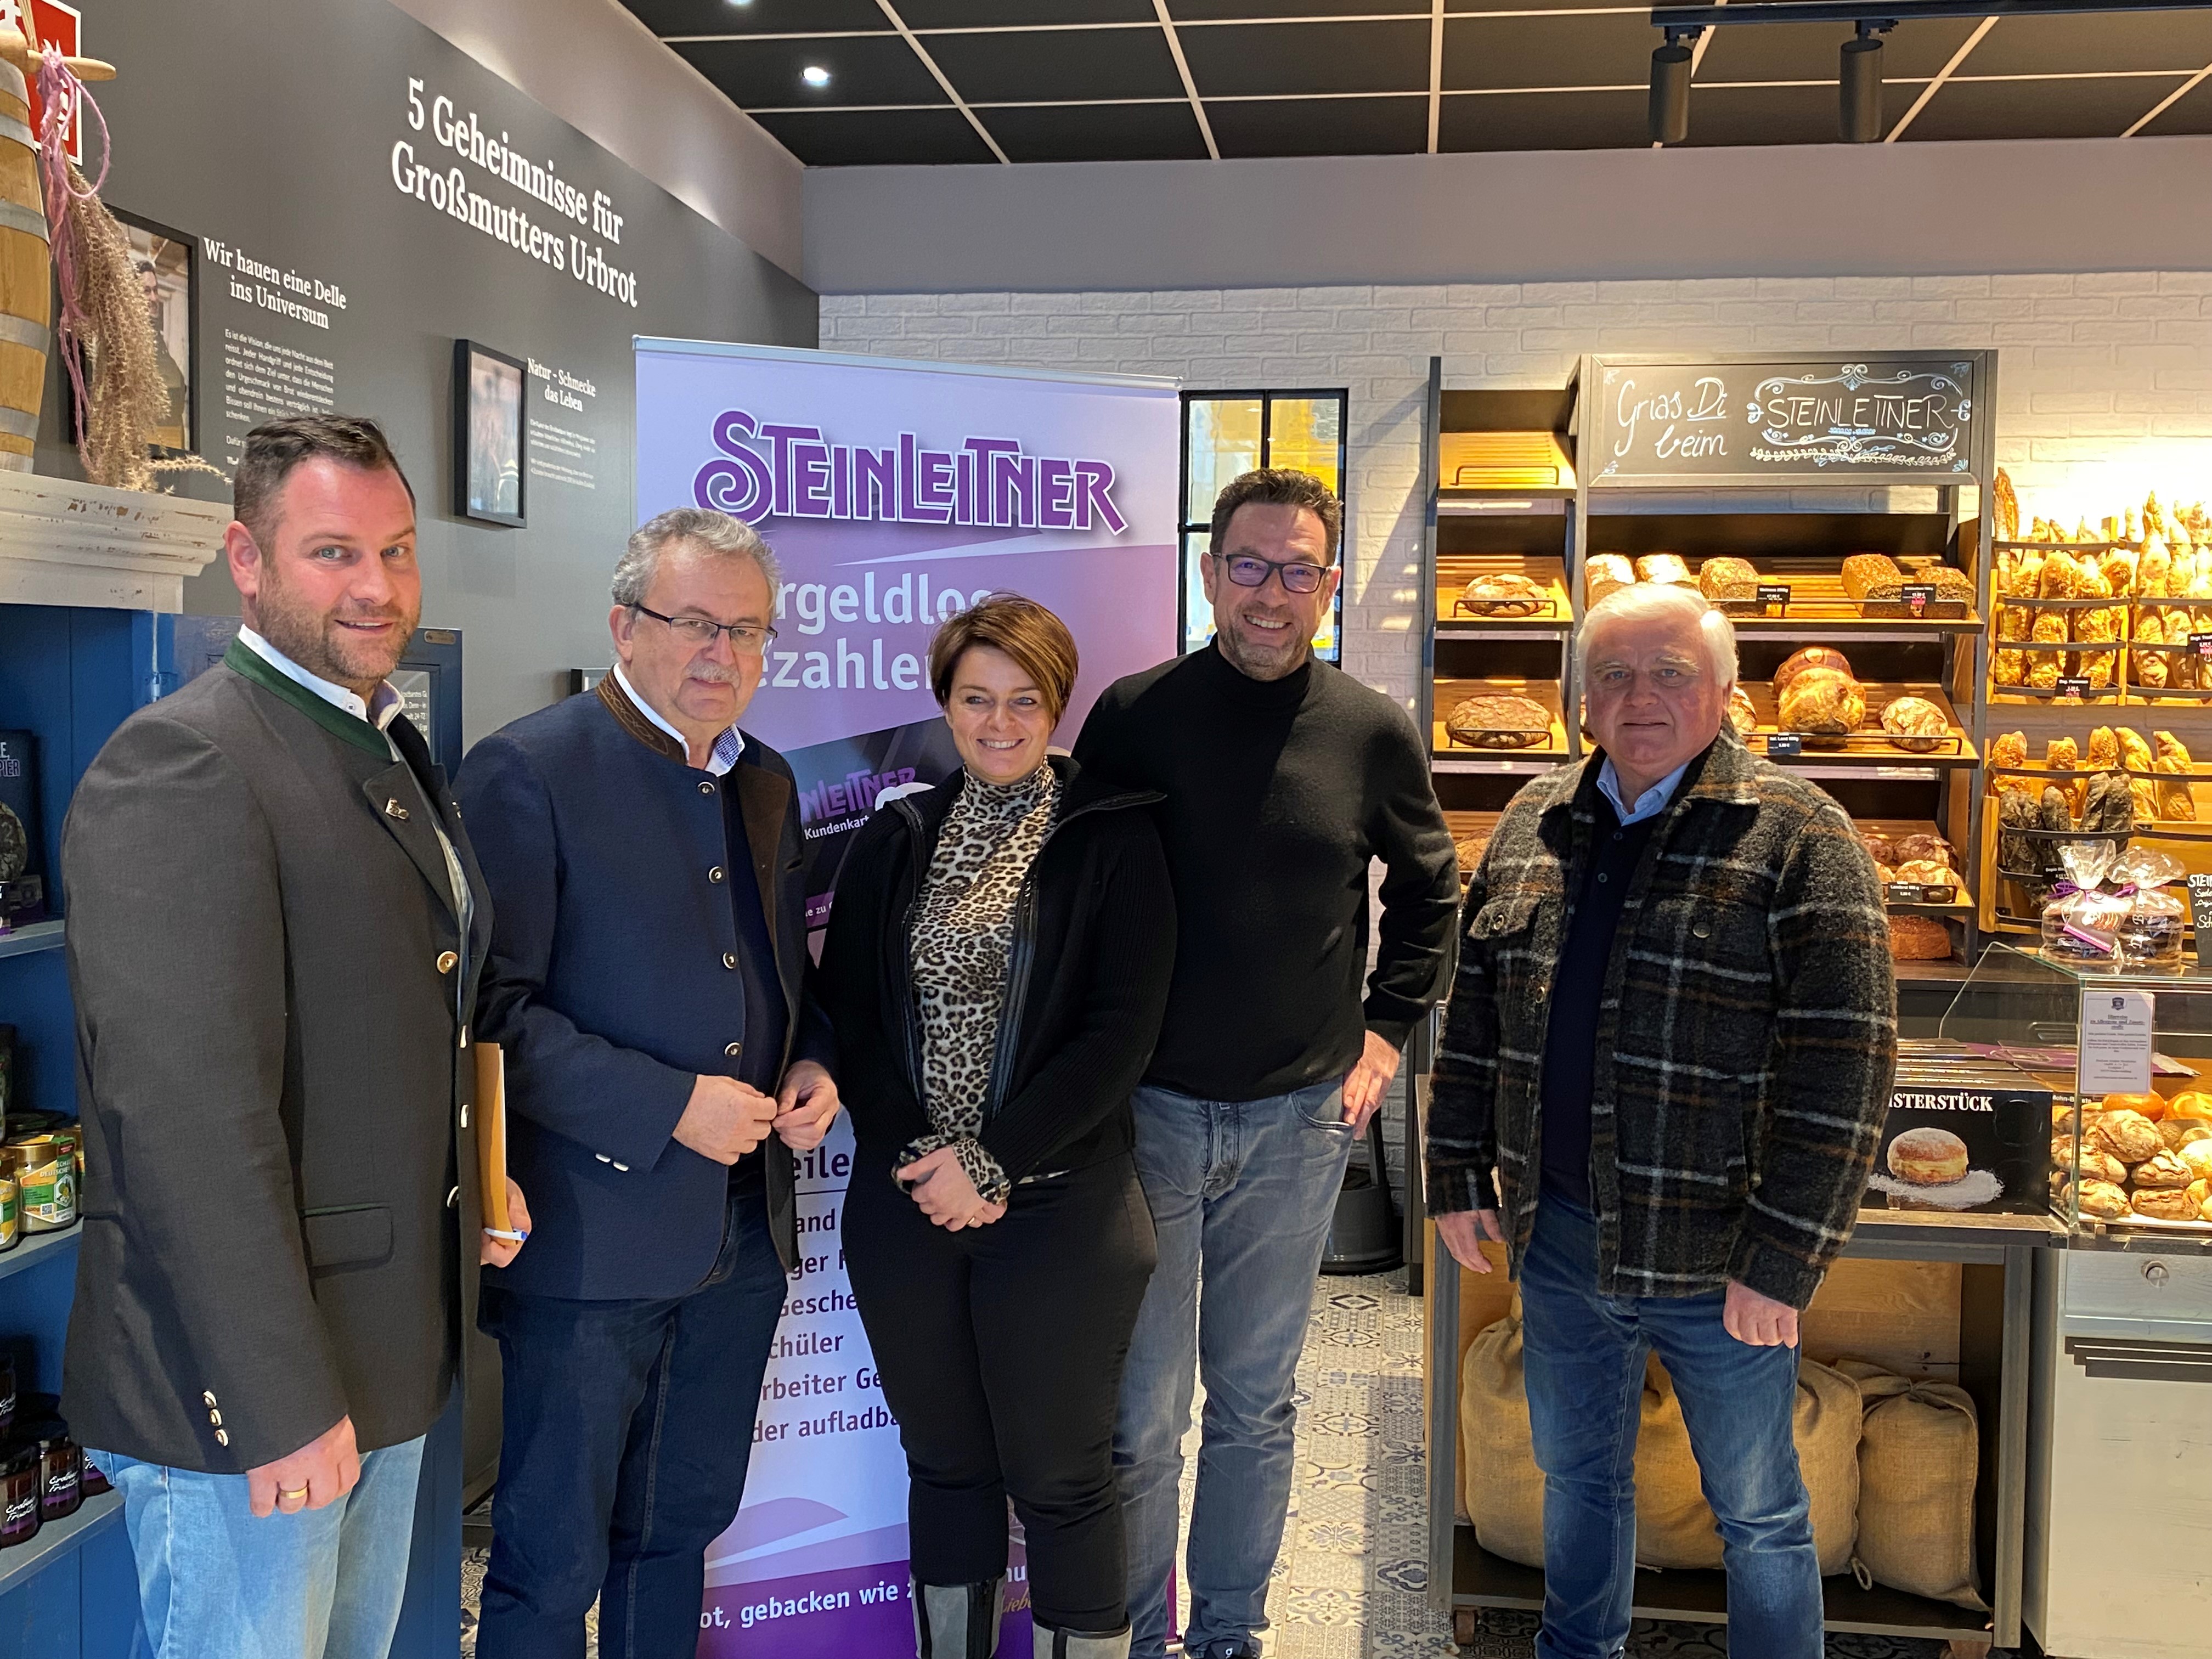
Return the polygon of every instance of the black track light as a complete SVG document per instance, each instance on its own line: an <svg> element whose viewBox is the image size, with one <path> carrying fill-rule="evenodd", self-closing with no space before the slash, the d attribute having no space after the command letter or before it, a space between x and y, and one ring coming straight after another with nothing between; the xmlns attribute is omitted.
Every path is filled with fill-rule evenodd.
<svg viewBox="0 0 2212 1659"><path fill-rule="evenodd" d="M1694 27L1681 29L1668 27L1665 45L1653 52L1650 74L1648 128L1652 143L1667 146L1686 142L1689 128L1689 105L1693 53L1686 40L1694 40L1703 30Z"/></svg>
<svg viewBox="0 0 2212 1659"><path fill-rule="evenodd" d="M1839 134L1844 143L1869 143L1879 142L1883 133L1883 44L1879 33L1893 25L1883 20L1862 20L1857 25L1857 36L1841 47L1839 80Z"/></svg>

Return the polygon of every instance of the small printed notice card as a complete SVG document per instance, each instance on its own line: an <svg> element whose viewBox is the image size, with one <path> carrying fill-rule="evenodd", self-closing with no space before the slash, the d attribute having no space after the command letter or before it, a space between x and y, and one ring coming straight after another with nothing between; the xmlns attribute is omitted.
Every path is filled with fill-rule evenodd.
<svg viewBox="0 0 2212 1659"><path fill-rule="evenodd" d="M2151 1090L2154 997L2150 992L2083 988L2079 1051L2078 1090L2084 1097L2111 1093L2146 1093Z"/></svg>

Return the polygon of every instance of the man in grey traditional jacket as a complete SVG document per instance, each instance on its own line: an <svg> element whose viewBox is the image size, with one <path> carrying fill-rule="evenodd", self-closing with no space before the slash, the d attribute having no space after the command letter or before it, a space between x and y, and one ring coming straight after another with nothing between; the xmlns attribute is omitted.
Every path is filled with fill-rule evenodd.
<svg viewBox="0 0 2212 1659"><path fill-rule="evenodd" d="M450 1397L480 1262L511 1261L520 1241L481 1235L469 1019L491 931L490 905L447 782L388 683L420 614L413 496L381 432L368 420L316 415L273 421L247 434L225 548L245 622L221 665L126 720L94 761L73 799L62 843L88 1181L63 1405L81 1440L121 1492L154 1651L241 1659L384 1659L401 1608L425 1435ZM508 1191L514 1234L529 1227L519 1192Z"/></svg>

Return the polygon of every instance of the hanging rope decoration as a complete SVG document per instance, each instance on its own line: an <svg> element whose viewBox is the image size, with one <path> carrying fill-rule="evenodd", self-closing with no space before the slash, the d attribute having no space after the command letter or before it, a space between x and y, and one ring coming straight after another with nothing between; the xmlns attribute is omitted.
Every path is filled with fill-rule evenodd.
<svg viewBox="0 0 2212 1659"><path fill-rule="evenodd" d="M61 307L53 337L74 394L74 440L88 478L99 484L152 491L161 473L189 471L225 475L198 456L156 461L150 455L153 433L168 419L169 393L158 365L157 343L127 235L97 194L107 174L111 154L108 131L95 100L53 44L41 48L37 80L41 103L38 154ZM100 174L90 183L68 157L68 134L80 108L100 133Z"/></svg>

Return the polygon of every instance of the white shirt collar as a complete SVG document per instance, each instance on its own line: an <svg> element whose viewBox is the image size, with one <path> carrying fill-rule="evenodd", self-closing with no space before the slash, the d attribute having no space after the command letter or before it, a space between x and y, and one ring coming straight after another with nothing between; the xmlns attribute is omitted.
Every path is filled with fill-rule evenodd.
<svg viewBox="0 0 2212 1659"><path fill-rule="evenodd" d="M716 737L705 769L712 775L722 776L733 769L743 751L745 738L734 724ZM637 694L617 662L612 668L614 678L629 701L653 725L678 743L688 762L690 742L644 699Z"/></svg>
<svg viewBox="0 0 2212 1659"><path fill-rule="evenodd" d="M236 637L285 677L303 686L329 703L384 731L404 707L400 695L387 681L379 685L370 703L349 689L318 677L295 662L250 627L241 625Z"/></svg>
<svg viewBox="0 0 2212 1659"><path fill-rule="evenodd" d="M1688 769L1689 762L1668 773L1638 798L1632 807L1623 800L1620 779L1610 756L1602 763L1596 786L1614 808L1621 826L1626 827L1657 815L1665 808Z"/></svg>

